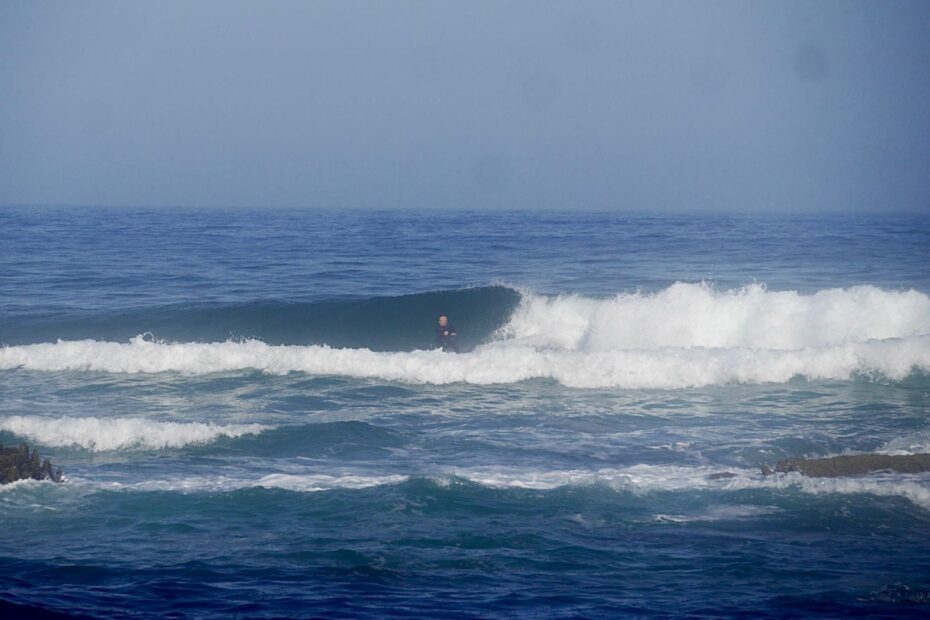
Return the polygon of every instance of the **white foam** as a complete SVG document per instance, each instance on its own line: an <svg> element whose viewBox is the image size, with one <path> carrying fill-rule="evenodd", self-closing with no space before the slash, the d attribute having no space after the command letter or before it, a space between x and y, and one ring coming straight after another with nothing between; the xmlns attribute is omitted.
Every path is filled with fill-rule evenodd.
<svg viewBox="0 0 930 620"><path fill-rule="evenodd" d="M926 431L913 432L906 435L895 438L885 443L877 452L892 455L906 455L930 453L930 431Z"/></svg>
<svg viewBox="0 0 930 620"><path fill-rule="evenodd" d="M206 493L229 492L252 488L281 489L297 492L315 492L342 489L361 489L385 485L399 484L410 478L403 475L365 475L352 473L334 474L290 474L276 473L257 478L240 478L228 476L187 476L158 480L148 480L130 483L117 481L105 482L96 482L80 479L75 483L105 490L152 491L162 491L188 493Z"/></svg>
<svg viewBox="0 0 930 620"><path fill-rule="evenodd" d="M39 485L52 485L56 483L51 480L43 480L21 479L0 485L0 494L5 493L9 493L23 488L27 488Z"/></svg>
<svg viewBox="0 0 930 620"><path fill-rule="evenodd" d="M452 476L491 488L511 488L541 490L549 490L566 486L585 486L602 485L618 491L627 491L638 493L723 488L733 479L713 480L709 476L722 470L718 467L698 467L635 465L624 468L603 468L595 470L528 470L495 467L457 468L448 470L445 476ZM749 478L756 477L756 470L739 470L737 477ZM449 478L440 478L441 482L448 483Z"/></svg>
<svg viewBox="0 0 930 620"><path fill-rule="evenodd" d="M860 374L900 381L916 370L930 372L930 298L921 293L886 291L870 286L828 290L809 295L787 292L772 293L757 284L733 291L716 291L705 285L677 284L653 295L625 294L605 301L569 296L547 298L527 293L511 320L495 340L469 353L454 355L437 351L373 352L367 349L335 349L325 346L272 346L256 340L212 343L163 343L137 337L126 343L83 340L0 348L0 369L21 368L40 371L93 371L115 373L148 373L171 372L194 374L249 370L278 374L293 372L433 384L460 382L484 385L512 383L535 378L552 379L572 388L672 389L720 384L784 382L798 376L814 380L848 380Z"/></svg>
<svg viewBox="0 0 930 620"><path fill-rule="evenodd" d="M187 423L163 422L132 418L63 417L55 418L35 416L8 416L0 419L0 430L8 431L44 446L57 447L77 447L96 452L132 449L155 449L178 448L188 445L209 443L220 437L236 438L246 434L256 434L271 428L257 424L245 424L223 425L193 422Z"/></svg>
<svg viewBox="0 0 930 620"><path fill-rule="evenodd" d="M778 488L785 489L794 488L810 494L867 494L885 497L903 497L925 510L930 510L930 488L926 476L901 474L862 476L838 478L809 478L796 473L786 475L770 476L749 483L736 479L730 488Z"/></svg>
<svg viewBox="0 0 930 620"><path fill-rule="evenodd" d="M695 514L656 514L654 520L676 523L703 522L738 520L748 519L771 514L777 510L772 507L768 507L749 505L721 505L708 508Z"/></svg>
<svg viewBox="0 0 930 620"><path fill-rule="evenodd" d="M901 381L915 370L930 371L930 335L794 350L676 348L590 352L543 350L507 343L495 343L466 354L452 355L434 351L378 353L363 349L334 349L323 346L273 346L257 341L213 343L165 344L133 339L129 344L85 341L0 348L0 369L21 368L43 371L92 371L116 373L144 373L175 372L195 375L229 371L258 370L271 374L303 373L380 379L410 383L448 384L456 381L482 385L512 383L535 378L553 379L569 387L584 388L612 387L670 389L730 383L785 382L796 376L817 380L848 380L858 374L879 376Z"/></svg>
<svg viewBox="0 0 930 620"><path fill-rule="evenodd" d="M797 473L763 476L755 469L728 468L731 477L715 479L710 476L725 469L709 466L695 467L641 464L623 468L605 468L594 470L528 470L510 467L491 467L453 468L427 476L437 484L448 488L458 478L492 489L526 489L544 491L565 487L598 487L641 495L666 492L733 492L751 489L794 491L815 495L832 494L869 495L904 498L926 510L930 510L930 478L924 475L880 474L842 478L808 478ZM256 478L227 476L180 476L162 480L145 480L137 482L96 481L74 477L68 480L71 485L105 490L160 491L191 493L227 492L253 488L275 488L298 492L313 492L341 489L360 489L404 483L412 475L338 471L340 472L273 473ZM711 508L696 515L658 515L669 520L720 520L748 518L771 512L774 508L737 505Z"/></svg>
<svg viewBox="0 0 930 620"><path fill-rule="evenodd" d="M743 348L773 350L791 350L828 347L853 342L907 337L930 333L930 297L917 291L886 291L873 286L858 286L845 289L825 289L809 296L791 291L774 292L757 283L739 289L718 291L706 284L677 283L655 294L625 293L603 301L572 295L548 297L525 293L519 307L501 333L504 337L535 346L580 351L606 351L624 349L691 348Z"/></svg>
<svg viewBox="0 0 930 620"><path fill-rule="evenodd" d="M491 488L515 488L547 490L565 486L589 486L600 485L616 490L638 494L703 490L737 491L747 489L768 489L797 490L810 494L863 494L904 497L920 507L930 511L930 481L926 476L901 474L861 476L842 478L812 478L796 474L762 476L757 470L735 469L728 470L734 476L715 480L710 476L723 470L718 467L697 467L637 465L626 468L586 470L523 471L503 468L452 469L449 474ZM448 483L447 479L439 482Z"/></svg>
<svg viewBox="0 0 930 620"><path fill-rule="evenodd" d="M407 481L409 476L401 475L369 476L344 474L336 476L323 474L306 474L302 475L288 474L272 474L263 477L254 485L266 488L279 488L287 490L303 492L311 492L336 489L361 489L377 486L398 484Z"/></svg>

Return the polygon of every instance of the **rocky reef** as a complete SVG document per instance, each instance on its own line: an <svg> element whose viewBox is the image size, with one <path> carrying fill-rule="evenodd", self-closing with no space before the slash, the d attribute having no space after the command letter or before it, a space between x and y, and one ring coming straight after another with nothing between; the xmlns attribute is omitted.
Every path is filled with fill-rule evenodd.
<svg viewBox="0 0 930 620"><path fill-rule="evenodd" d="M930 454L898 455L872 454L860 454L811 459L799 458L786 459L778 461L774 469L766 465L761 466L763 475L778 473L797 472L809 477L835 477L866 474L884 471L903 473L918 473L930 471Z"/></svg>
<svg viewBox="0 0 930 620"><path fill-rule="evenodd" d="M0 484L6 484L20 480L30 479L35 480L51 480L55 482L61 482L63 478L61 469L54 470L52 464L47 460L41 461L38 451L34 450L30 451L29 447L24 443L17 447L4 447L0 444Z"/></svg>

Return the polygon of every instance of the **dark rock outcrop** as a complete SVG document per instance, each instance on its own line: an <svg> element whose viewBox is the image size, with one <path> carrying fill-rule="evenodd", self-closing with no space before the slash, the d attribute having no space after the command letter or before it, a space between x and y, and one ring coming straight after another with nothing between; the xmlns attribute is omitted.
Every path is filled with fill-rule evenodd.
<svg viewBox="0 0 930 620"><path fill-rule="evenodd" d="M42 463L37 450L31 451L25 443L16 448L7 448L0 445L0 484L5 484L20 480L30 479L37 480L50 480L61 483L63 476L61 469L55 470L47 459Z"/></svg>
<svg viewBox="0 0 930 620"><path fill-rule="evenodd" d="M778 461L774 470L765 465L761 466L763 474L768 475L775 473L797 472L809 477L834 477L865 474L886 471L902 473L918 473L930 471L930 454L901 455L861 454L812 459L796 458Z"/></svg>

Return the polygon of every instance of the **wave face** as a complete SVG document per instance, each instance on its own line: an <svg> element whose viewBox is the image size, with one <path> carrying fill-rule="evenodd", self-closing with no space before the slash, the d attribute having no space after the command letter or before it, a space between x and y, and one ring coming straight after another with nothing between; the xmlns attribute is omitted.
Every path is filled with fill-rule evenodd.
<svg viewBox="0 0 930 620"><path fill-rule="evenodd" d="M133 449L166 449L209 443L221 437L235 438L248 434L256 434L271 428L258 424L219 425L211 423L190 422L186 423L162 422L131 418L67 417L53 418L30 416L11 416L0 419L0 429L47 447L76 447L95 452L100 452Z"/></svg>
<svg viewBox="0 0 930 620"><path fill-rule="evenodd" d="M520 300L520 293L499 285L458 290L440 291L390 297L305 303L275 301L209 305L182 304L93 316L20 316L0 324L0 343L15 345L54 340L85 340L126 341L139 334L150 332L156 339L177 342L214 342L232 339L254 339L270 344L316 344L342 348L365 348L377 351L403 351L432 348L435 322L439 314L448 313L461 333L462 347L470 347L486 340L507 321Z"/></svg>
<svg viewBox="0 0 930 620"><path fill-rule="evenodd" d="M86 340L16 346L0 349L0 369L22 368L43 371L95 371L117 373L177 372L195 374L257 369L274 375L295 372L435 384L462 382L477 384L511 383L536 378L552 379L572 388L679 388L731 383L785 382L797 376L815 380L848 380L862 374L900 381L914 372L930 371L930 297L915 291L887 291L871 286L824 290L808 296L793 292L771 292L757 284L734 290L718 291L704 284L678 284L653 294L632 293L601 300L576 296L547 297L526 292L506 323L488 336L488 341L465 354L452 355L434 351L374 351L367 348L336 348L325 345L276 345L258 340L194 343L154 342L137 336L126 343ZM499 289L475 289L477 297L507 298Z"/></svg>

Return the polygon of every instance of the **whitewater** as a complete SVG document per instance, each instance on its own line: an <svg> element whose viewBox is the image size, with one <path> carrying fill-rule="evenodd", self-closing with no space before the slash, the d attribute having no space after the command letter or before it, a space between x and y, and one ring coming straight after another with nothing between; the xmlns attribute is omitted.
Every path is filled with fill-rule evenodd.
<svg viewBox="0 0 930 620"><path fill-rule="evenodd" d="M926 617L930 598L930 474L881 472L834 478L762 473L782 459L862 454L917 455L930 450L930 224L926 217L725 215L700 217L589 213L0 208L0 444L27 444L64 471L64 482L26 481L0 487L0 546L0 614L36 609L94 617L162 618L181 608L192 617L348 617L386 609L398 616L439 616L454 608L464 617L731 617L750 609L760 617ZM436 350L434 324L445 313L458 330L460 354Z"/></svg>
<svg viewBox="0 0 930 620"><path fill-rule="evenodd" d="M769 291L760 283L721 292L706 284L677 283L654 294L629 293L602 300L573 295L551 297L525 292L509 321L486 342L459 356L435 351L386 352L315 345L269 345L258 340L211 343L170 343L139 335L127 343L86 340L3 347L0 351L0 369L129 373L177 372L191 374L252 370L275 374L294 372L434 384L463 382L481 385L514 382L537 378L555 380L570 388L670 389L732 383L786 382L793 378L847 380L862 376L900 381L913 373L930 371L930 297L914 290L888 291L872 286L820 290L810 296L791 291Z"/></svg>

